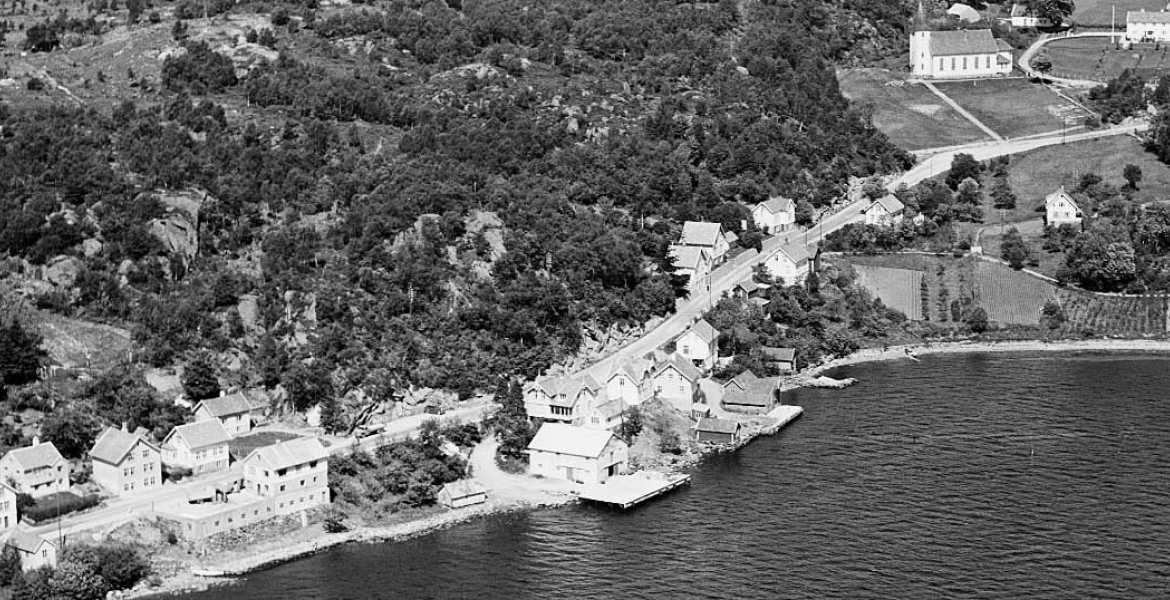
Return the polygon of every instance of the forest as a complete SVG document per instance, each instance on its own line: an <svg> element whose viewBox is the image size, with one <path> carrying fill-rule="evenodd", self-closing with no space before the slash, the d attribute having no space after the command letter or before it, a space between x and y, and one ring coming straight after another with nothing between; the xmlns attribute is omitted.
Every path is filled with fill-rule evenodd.
<svg viewBox="0 0 1170 600"><path fill-rule="evenodd" d="M747 5L647 0L523 3L512 0L448 1L393 0L318 16L315 4L275 6L283 16L273 44L280 58L237 77L228 61L199 42L183 41L187 53L167 57L153 101L121 102L110 113L92 108L0 108L0 244L6 273L25 276L66 256L81 264L72 285L34 296L38 308L131 328L138 361L155 366L183 364L201 349L241 356L245 385L284 385L297 409L358 390L372 399L387 399L407 384L448 389L464 396L491 389L502 374L530 377L579 349L584 330L639 323L671 311L680 292L666 250L686 220L714 220L741 234L747 207L776 193L800 199L804 206L824 206L840 196L848 178L900 171L913 162L838 92L833 66L888 55L904 34L907 7L849 0L774 0ZM156 225L174 212L164 196L183 189L199 197L196 246L189 255L163 243ZM370 42L367 57L346 58L331 45L356 35ZM256 322L243 323L237 308L245 297L256 299ZM171 417L142 418L146 426L163 427Z"/></svg>

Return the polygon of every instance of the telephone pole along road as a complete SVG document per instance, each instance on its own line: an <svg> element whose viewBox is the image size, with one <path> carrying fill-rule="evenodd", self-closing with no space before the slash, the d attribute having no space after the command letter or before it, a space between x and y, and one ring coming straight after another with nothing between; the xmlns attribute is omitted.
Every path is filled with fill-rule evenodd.
<svg viewBox="0 0 1170 600"><path fill-rule="evenodd" d="M738 266L726 262L710 274L710 290L696 290L678 305L676 312L652 330L596 363L579 371L576 375L589 374L600 381L612 370L613 366L646 355L680 334L727 291L750 275L754 266L766 260L768 256L760 255L758 259ZM928 157L921 157L917 165L888 184L887 189L893 191L901 185L914 186L922 181L948 171L955 155L961 153L969 154L981 161L1000 156L1021 153L1047 146L1089 140L1118 135L1129 135L1148 130L1146 123L1069 135L1057 133L1044 137L973 144L953 148ZM825 236L857 220L867 202L861 198L809 227L804 233L796 232L790 234L794 241L807 239L807 245L817 244Z"/></svg>

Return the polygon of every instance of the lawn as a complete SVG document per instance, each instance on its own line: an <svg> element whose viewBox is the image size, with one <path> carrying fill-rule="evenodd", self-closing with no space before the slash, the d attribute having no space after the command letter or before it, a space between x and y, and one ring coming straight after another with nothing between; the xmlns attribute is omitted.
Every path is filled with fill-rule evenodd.
<svg viewBox="0 0 1170 600"><path fill-rule="evenodd" d="M232 439L229 443L229 453L237 461L242 460L250 453L257 448L274 444L283 441L302 437L295 434L285 432L269 431L263 431Z"/></svg>
<svg viewBox="0 0 1170 600"><path fill-rule="evenodd" d="M1020 221L1034 218L1040 214L1034 209L1042 204L1044 197L1062 185L1073 188L1082 175L1088 172L1096 173L1109 183L1119 187L1125 184L1122 174L1125 164L1134 164L1142 168L1143 178L1133 199L1141 204L1160 198L1166 189L1170 189L1170 168L1143 149L1140 142L1128 136L1115 136L1068 145L1054 145L1011 157L1009 182L1018 199L1017 209L1011 213L1015 218L1009 217L1007 221ZM985 219L990 223L998 222L998 216L989 212Z"/></svg>
<svg viewBox="0 0 1170 600"><path fill-rule="evenodd" d="M1116 10L1116 21L1118 30L1125 31L1126 11L1135 10L1159 11L1165 8L1167 4L1165 0L1078 0L1071 20L1077 25L1083 27L1099 27L1106 28L1110 27L1114 6Z"/></svg>
<svg viewBox="0 0 1170 600"><path fill-rule="evenodd" d="M1002 232L1006 232L1008 228L1015 227L1019 230L1025 241L1031 248L1039 260L1039 266L1028 266L1027 268L1051 277L1055 277L1057 271L1064 261L1064 254L1060 252L1048 252L1043 250L1043 223L1041 218L1034 218L1029 221L1014 223L1005 222L1003 226L1000 226L997 213L988 213L986 220L988 225L984 227L982 236L980 240L984 255L996 258L1001 258Z"/></svg>
<svg viewBox="0 0 1170 600"><path fill-rule="evenodd" d="M891 268L855 264L852 265L858 276L857 282L875 297L881 299L886 306L903 313L909 320L923 320L922 301L922 286L923 272L915 270Z"/></svg>
<svg viewBox="0 0 1170 600"><path fill-rule="evenodd" d="M910 150L941 147L989 140L986 135L922 85L904 84L901 76L893 72L876 69L853 69L838 71L838 79L843 96L856 103L867 103L873 107L873 124L896 144Z"/></svg>
<svg viewBox="0 0 1170 600"><path fill-rule="evenodd" d="M1058 77L1091 80L1105 82L1115 77L1128 68L1146 76L1160 73L1170 66L1170 45L1135 44L1129 49L1118 49L1108 38L1088 37L1052 41L1044 47L1053 65L1051 74Z"/></svg>
<svg viewBox="0 0 1170 600"><path fill-rule="evenodd" d="M1031 83L1023 79L1000 79L957 82L935 82L936 87L994 131L1007 139L1060 130L1066 125L1065 118L1069 119L1070 123L1079 124L1087 113L1042 85Z"/></svg>

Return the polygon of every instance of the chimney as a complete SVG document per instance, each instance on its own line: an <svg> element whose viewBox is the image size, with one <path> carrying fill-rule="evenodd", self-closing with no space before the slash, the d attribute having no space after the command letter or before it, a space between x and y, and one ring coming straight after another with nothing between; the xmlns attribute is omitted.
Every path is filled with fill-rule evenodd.
<svg viewBox="0 0 1170 600"><path fill-rule="evenodd" d="M121 431L124 432L129 432L128 427L128 422L126 421L122 421L121 426Z"/></svg>
<svg viewBox="0 0 1170 600"><path fill-rule="evenodd" d="M32 437L32 445L35 446L41 444L39 435Z"/></svg>
<svg viewBox="0 0 1170 600"><path fill-rule="evenodd" d="M226 395L226 390L221 389L219 395L221 397L225 397Z"/></svg>

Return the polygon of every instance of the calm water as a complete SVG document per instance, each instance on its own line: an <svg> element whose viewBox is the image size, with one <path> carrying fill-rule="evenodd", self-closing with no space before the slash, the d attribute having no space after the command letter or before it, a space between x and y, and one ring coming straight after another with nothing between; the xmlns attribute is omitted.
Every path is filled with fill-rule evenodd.
<svg viewBox="0 0 1170 600"><path fill-rule="evenodd" d="M802 418L775 437L759 439L738 454L716 457L695 470L693 485L627 513L582 506L486 519L402 543L347 547L255 574L241 585L197 595L191 598L267 600L432 598L548 599L552 598L1142 598L1170 596L1170 359L1152 357L973 355L860 366L841 371L863 382L844 391L805 390L790 397L807 410Z"/></svg>

